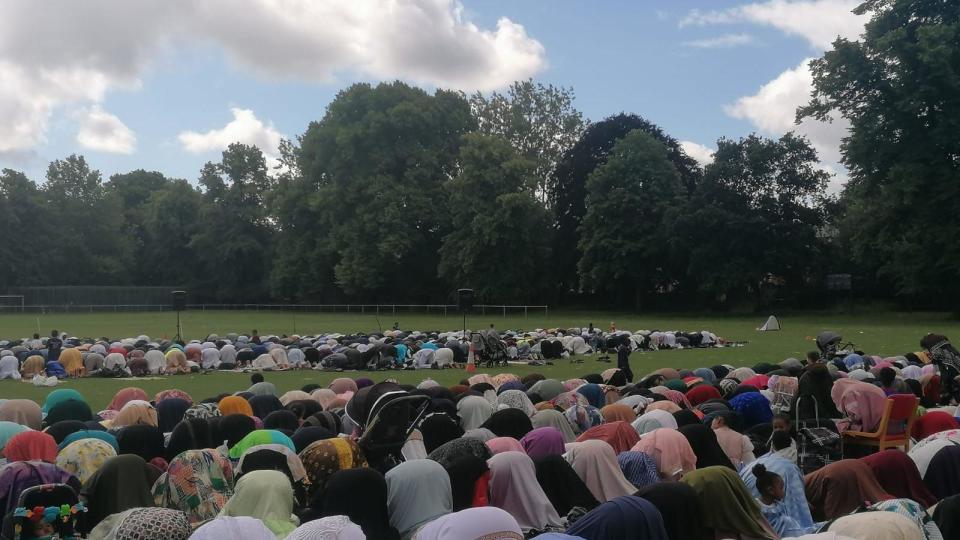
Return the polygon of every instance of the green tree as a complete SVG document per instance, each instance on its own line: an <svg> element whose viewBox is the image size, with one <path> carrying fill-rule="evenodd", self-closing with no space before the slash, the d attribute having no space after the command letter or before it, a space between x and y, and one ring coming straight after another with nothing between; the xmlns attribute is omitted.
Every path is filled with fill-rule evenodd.
<svg viewBox="0 0 960 540"><path fill-rule="evenodd" d="M536 182L531 161L518 156L507 141L497 136L473 133L464 136L459 155L460 170L458 175L447 182L447 205L451 210L451 230L443 239L440 251L439 271L441 276L455 285L474 288L482 301L523 301L534 297L548 261L549 214L534 194Z"/></svg>
<svg viewBox="0 0 960 540"><path fill-rule="evenodd" d="M53 270L68 267L68 252L61 247L61 233L54 223L51 209L36 184L21 172L4 168L0 174L0 215L3 221L0 245L8 255L0 258L0 291L6 287L53 284L50 275Z"/></svg>
<svg viewBox="0 0 960 540"><path fill-rule="evenodd" d="M927 298L943 304L960 300L960 282L956 278L960 252L955 239L960 236L960 215L955 208L960 197L960 76L960 3L937 0L870 0L855 11L871 14L863 35L859 41L839 39L825 55L812 63L814 90L812 101L798 111L798 120L807 117L826 119L837 112L851 123L842 147L843 161L852 176L843 193L846 214L840 224L842 236L849 240L853 255L861 270L874 273L896 293L906 298Z"/></svg>
<svg viewBox="0 0 960 540"><path fill-rule="evenodd" d="M129 256L132 251L131 240L124 234L125 220L119 200L106 196L99 171L90 168L83 156L71 155L64 159L50 162L47 172L43 192L51 209L51 219L60 233L61 242L54 248L68 251L68 265L50 269L50 281L54 284L72 285L119 284L130 283L128 267Z"/></svg>
<svg viewBox="0 0 960 540"><path fill-rule="evenodd" d="M518 154L533 162L536 192L545 202L550 202L554 187L549 182L551 174L563 153L569 149L581 136L586 125L580 112L573 105L575 96L572 88L555 87L528 80L514 82L504 94L493 92L488 96L478 92L470 97L471 110L482 133L497 135L509 141Z"/></svg>
<svg viewBox="0 0 960 540"><path fill-rule="evenodd" d="M646 132L665 146L668 158L681 176L681 180L691 193L694 189L702 172L696 162L684 153L678 141L665 133L656 125L637 115L621 113L589 125L576 143L564 153L551 176L550 204L553 215L553 281L556 285L556 290L564 292L577 289L579 285L577 262L581 255L577 248L580 238L578 231L586 211L585 204L588 195L587 182L589 175L606 161L616 143L629 133L635 130Z"/></svg>
<svg viewBox="0 0 960 540"><path fill-rule="evenodd" d="M311 123L301 141L298 164L302 172L301 185L284 187L303 197L300 204L308 205L326 248L320 259L310 259L309 264L332 265L337 286L353 297L392 300L398 297L423 300L436 297L437 246L445 233L449 216L442 184L454 175L460 136L474 128L467 101L458 93L439 90L433 95L399 82L378 85L356 84L338 94L321 121ZM280 212L281 229L291 227L290 215ZM303 224L304 216L294 218Z"/></svg>
<svg viewBox="0 0 960 540"><path fill-rule="evenodd" d="M147 244L143 220L145 204L152 194L164 188L168 181L161 172L139 169L127 173L115 174L103 185L104 196L121 208L129 253L124 255L124 259L130 262L128 266L132 282L136 284L176 284L175 282L167 283L158 282L149 277L154 273L148 261L151 257L144 255Z"/></svg>
<svg viewBox="0 0 960 540"><path fill-rule="evenodd" d="M158 189L154 190L139 208L143 247L137 257L141 262L141 284L191 286L196 283L204 281L193 261L198 260L198 255L191 245L192 238L198 234L203 197L199 190L183 179L168 180Z"/></svg>
<svg viewBox="0 0 960 540"><path fill-rule="evenodd" d="M587 183L586 212L579 229L581 258L578 265L583 290L615 293L639 308L644 295L669 285L672 273L669 263L670 248L669 226L677 208L684 202L685 190L680 174L668 158L666 146L642 130L634 130L617 142L606 161L589 176Z"/></svg>
<svg viewBox="0 0 960 540"><path fill-rule="evenodd" d="M256 300L266 297L266 280L272 256L272 228L264 199L272 186L263 154L258 147L233 142L223 153L220 163L209 162L202 167L199 183L204 188L198 230L189 241L189 247L196 253L199 279L194 287L203 293L215 298L236 301L242 299Z"/></svg>
<svg viewBox="0 0 960 540"><path fill-rule="evenodd" d="M804 138L788 134L775 141L752 135L739 140L719 139L713 163L707 165L697 191L677 219L673 245L684 252L688 264L685 278L693 283L699 293L706 293L720 303L745 300L761 302L767 297L762 293L778 289L801 290L807 278L817 271L822 245L819 234L825 225L825 188L830 175L819 168L817 153Z"/></svg>

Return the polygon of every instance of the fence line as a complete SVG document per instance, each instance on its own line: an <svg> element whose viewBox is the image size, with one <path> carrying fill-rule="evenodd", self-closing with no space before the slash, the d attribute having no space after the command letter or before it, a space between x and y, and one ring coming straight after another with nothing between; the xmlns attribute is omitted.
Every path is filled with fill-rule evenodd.
<svg viewBox="0 0 960 540"><path fill-rule="evenodd" d="M462 314L456 304L187 304L187 311L276 311L350 313L385 315L389 314L421 312L429 314L434 313L446 316ZM82 305L0 305L0 313L91 313L173 311L172 306L168 304L86 304ZM524 316L542 311L545 317L549 315L549 307L545 305L496 305L478 304L468 313L481 315L496 314L506 317L508 313L518 313L522 311Z"/></svg>

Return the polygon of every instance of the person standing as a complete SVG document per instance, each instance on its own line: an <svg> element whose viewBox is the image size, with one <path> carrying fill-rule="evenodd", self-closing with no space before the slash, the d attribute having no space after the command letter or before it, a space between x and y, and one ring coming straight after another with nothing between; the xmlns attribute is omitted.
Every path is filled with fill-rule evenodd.
<svg viewBox="0 0 960 540"><path fill-rule="evenodd" d="M58 361L62 348L63 343L59 336L59 332L56 330L52 330L51 335L47 342L48 355L47 356L47 361Z"/></svg>
<svg viewBox="0 0 960 540"><path fill-rule="evenodd" d="M630 342L628 336L623 336L620 344L617 350L617 368L623 372L628 382L632 383L634 376L629 364L629 359L631 352Z"/></svg>

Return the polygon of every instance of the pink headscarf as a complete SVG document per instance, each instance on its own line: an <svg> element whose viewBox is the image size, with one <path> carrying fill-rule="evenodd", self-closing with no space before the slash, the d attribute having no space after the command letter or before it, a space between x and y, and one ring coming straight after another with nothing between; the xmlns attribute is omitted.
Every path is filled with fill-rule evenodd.
<svg viewBox="0 0 960 540"><path fill-rule="evenodd" d="M358 389L356 382L352 379L348 378L337 378L332 381L328 387L330 389L337 394L343 394L347 392L356 392Z"/></svg>
<svg viewBox="0 0 960 540"><path fill-rule="evenodd" d="M688 473L696 468L697 457L685 436L676 429L660 428L646 434L631 450L643 452L652 457L657 464L661 476L665 478L671 478L680 473Z"/></svg>
<svg viewBox="0 0 960 540"><path fill-rule="evenodd" d="M486 441L486 444L493 454L497 454L510 451L526 452L520 442L511 437L497 437Z"/></svg>
<svg viewBox="0 0 960 540"><path fill-rule="evenodd" d="M110 403L107 408L109 410L120 411L129 401L137 400L148 401L149 398L145 391L139 388L133 387L129 387L120 390L117 392Z"/></svg>
<svg viewBox="0 0 960 540"><path fill-rule="evenodd" d="M325 388L315 390L311 393L311 397L320 404L323 409L327 410L331 402L337 399L337 395L332 389Z"/></svg>
<svg viewBox="0 0 960 540"><path fill-rule="evenodd" d="M861 383L850 387L843 392L839 409L850 417L851 423L849 429L872 432L877 428L884 413L887 403L887 397L883 390L873 384Z"/></svg>
<svg viewBox="0 0 960 540"><path fill-rule="evenodd" d="M559 516L537 480L534 463L527 455L521 452L508 451L503 453L499 453L488 460L490 471L490 504L503 509L515 518L523 531L541 530L551 527L562 527L561 521Z"/></svg>
<svg viewBox="0 0 960 540"><path fill-rule="evenodd" d="M671 401L657 401L648 405L645 409L646 413L653 410L663 410L671 414L678 411L682 410L680 406L675 403Z"/></svg>

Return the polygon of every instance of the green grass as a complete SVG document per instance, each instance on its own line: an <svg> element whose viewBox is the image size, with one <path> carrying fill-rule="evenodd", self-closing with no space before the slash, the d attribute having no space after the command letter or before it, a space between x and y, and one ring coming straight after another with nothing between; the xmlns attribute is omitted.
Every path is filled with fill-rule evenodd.
<svg viewBox="0 0 960 540"><path fill-rule="evenodd" d="M799 357L816 347L810 339L823 329L835 330L864 350L884 357L917 350L919 340L925 333L933 331L956 337L959 323L942 313L869 313L860 315L806 314L780 317L783 331L764 333L754 331L766 318L762 316L744 317L610 314L598 312L557 312L545 317L543 313L503 317L498 315L472 316L467 321L468 327L484 327L493 322L498 329L526 330L541 327L561 327L584 326L591 321L603 329L613 320L621 330L655 329L710 330L728 339L749 342L743 347L720 349L703 349L633 353L631 363L635 373L644 374L661 367L689 368L724 363L751 366L762 361L778 362L788 357ZM309 313L230 311L192 311L183 313L183 327L187 338L204 338L208 333L248 332L255 327L263 334L376 331L380 327L375 316L356 313ZM171 313L137 313L17 315L0 315L0 338L26 337L38 329L44 334L54 327L77 336L106 336L117 338L146 334L158 340L175 334L175 315ZM215 373L206 375L184 375L160 379L132 380L89 379L66 381L59 387L77 388L96 407L106 406L115 391L126 386L139 386L151 394L166 388L179 388L200 399L226 391L242 390L249 385L249 374ZM610 366L587 356L583 365L564 360L543 367L512 366L508 371L521 375L536 372L560 379L601 371ZM389 328L397 320L404 329L433 330L455 330L463 324L458 316L403 315L381 315L379 323ZM311 371L266 374L282 393L310 383L326 384L339 374ZM374 373L371 378L378 380L388 376L414 384L429 376L446 385L454 384L467 375L463 370ZM28 398L41 401L50 389L7 380L0 382L0 398ZM355 377L365 374L349 373Z"/></svg>

